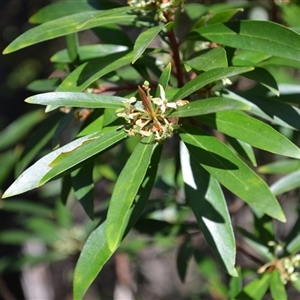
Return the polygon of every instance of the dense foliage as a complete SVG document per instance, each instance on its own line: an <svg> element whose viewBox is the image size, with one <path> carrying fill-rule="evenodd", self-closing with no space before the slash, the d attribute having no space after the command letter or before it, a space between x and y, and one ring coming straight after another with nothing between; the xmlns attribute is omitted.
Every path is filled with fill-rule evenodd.
<svg viewBox="0 0 300 300"><path fill-rule="evenodd" d="M177 265L180 278L184 280L189 260L193 256L200 265L199 252L193 244L192 236L200 230L211 249L218 264L232 279L222 297L236 299L262 299L268 289L275 299L287 299L286 286L291 284L300 292L300 281L296 272L300 259L297 253L300 249L299 218L284 242L278 241L272 219L285 223L286 217L276 196L299 188L299 166L300 150L297 146L300 127L299 89L291 74L284 67L300 69L300 35L296 32L300 27L299 19L290 17L291 11L300 11L296 4L280 6L286 24L297 28L292 29L274 22L236 18L252 3L243 6L237 2L208 6L176 0L128 1L128 5L120 6L114 2L90 1L83 0L74 5L68 1L61 1L45 7L32 16L30 21L38 25L19 36L2 53L7 54L46 40L66 36L67 48L51 56L54 67L64 73L62 77L39 80L32 83L28 88L41 93L27 98L26 102L46 106L46 114L38 110L29 113L1 133L1 150L13 145L20 137L11 134L16 127L26 132L40 122L38 130L33 133L21 155L6 163L8 169L17 161L16 168L17 179L4 193L2 198L11 197L38 188L55 179L62 179L60 201L65 204L72 189L90 220L85 229L76 229L58 237L55 233L58 229L46 219L54 212L40 209L36 217L30 219L24 232L7 232L0 234L0 241L7 242L13 240L14 233L18 242L28 240L32 229L52 249L44 259L59 259L82 250L74 272L74 299L81 299L104 265L117 250L132 229L152 235L159 231L168 236L184 236L179 247ZM257 276L247 284L243 283L244 270L235 266L237 248L231 219L225 195L234 195L248 204L253 215L254 233L238 228L239 232L261 258ZM115 183L109 197L109 207L94 208L94 186L103 177ZM59 202L55 212L61 227L71 229L70 215ZM101 41L96 44L80 45L79 33L90 29ZM268 165L261 166L256 158L261 156L262 150L271 153ZM269 187L266 174L286 174ZM16 207L36 213L37 206L15 202ZM172 219L165 218L157 213L172 208ZM61 137L63 130L69 131L70 142L63 144ZM151 200L153 188L162 190L158 200ZM4 208L12 210L14 205L5 200ZM51 142L53 150L46 153L42 151ZM71 246L66 250L62 250L64 242Z"/></svg>

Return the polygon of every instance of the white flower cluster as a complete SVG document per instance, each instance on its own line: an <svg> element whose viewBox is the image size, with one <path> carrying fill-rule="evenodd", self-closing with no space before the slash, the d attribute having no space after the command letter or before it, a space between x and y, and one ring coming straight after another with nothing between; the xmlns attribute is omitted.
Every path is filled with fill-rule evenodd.
<svg viewBox="0 0 300 300"><path fill-rule="evenodd" d="M124 130L131 136L140 135L141 137L155 135L155 141L162 142L167 138L172 136L175 130L179 128L178 119L177 117L167 117L166 112L188 103L186 100L179 100L176 102L169 102L165 97L165 92L162 86L158 84L160 91L160 97L153 98L150 94L149 82L145 82L142 88L138 86L141 101L137 101L135 97L130 98L124 109L117 112L117 115L124 118L127 123L124 127Z"/></svg>

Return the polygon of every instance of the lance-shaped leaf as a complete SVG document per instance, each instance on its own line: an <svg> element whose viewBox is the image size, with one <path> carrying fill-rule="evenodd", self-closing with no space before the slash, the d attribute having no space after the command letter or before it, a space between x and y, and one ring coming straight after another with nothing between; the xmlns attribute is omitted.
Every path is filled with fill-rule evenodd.
<svg viewBox="0 0 300 300"><path fill-rule="evenodd" d="M247 299L256 300L261 300L267 291L269 287L271 273L264 273L261 278L255 280L246 285L242 292L237 295L235 299L238 300L243 300Z"/></svg>
<svg viewBox="0 0 300 300"><path fill-rule="evenodd" d="M198 76L184 85L172 98L172 101L177 101L175 100L183 99L188 96L196 92L208 84L225 78L248 72L254 69L253 67L226 67L224 68L218 68L212 69Z"/></svg>
<svg viewBox="0 0 300 300"><path fill-rule="evenodd" d="M185 145L181 142L180 154L181 164L187 199L196 217L199 226L221 267L232 276L238 276L234 266L235 262L236 249L234 236L229 213L227 207L226 202L219 184L207 171L203 169L195 159L190 155L188 150Z"/></svg>
<svg viewBox="0 0 300 300"><path fill-rule="evenodd" d="M280 274L278 270L276 269L272 271L270 281L270 291L273 298L274 299L286 300L288 299L285 285L283 283L280 277Z"/></svg>
<svg viewBox="0 0 300 300"><path fill-rule="evenodd" d="M94 162L91 162L77 170L73 171L71 174L72 184L75 194L76 197L82 206L86 213L90 218L92 221L94 218L94 195L93 190L94 192L93 174Z"/></svg>
<svg viewBox="0 0 300 300"><path fill-rule="evenodd" d="M81 107L88 108L122 108L129 100L125 98L114 96L108 95L74 92L51 92L45 93L29 97L24 101L33 104L49 105L62 106Z"/></svg>
<svg viewBox="0 0 300 300"><path fill-rule="evenodd" d="M9 125L0 131L0 149L1 151L11 146L16 144L18 142L31 131L33 127L37 125L40 121L42 121L45 117L46 116L42 110L35 110L22 115L22 116Z"/></svg>
<svg viewBox="0 0 300 300"><path fill-rule="evenodd" d="M183 243L180 246L178 250L176 262L177 264L177 268L179 276L182 282L186 281L185 280L188 264L193 254L194 249L189 236L187 237L185 237L185 239Z"/></svg>
<svg viewBox="0 0 300 300"><path fill-rule="evenodd" d="M88 141L84 141L81 145L70 151L65 151L60 153L55 159L51 161L49 165L50 169L40 181L40 185L44 184L48 181L67 171L90 158L98 154L108 148L116 144L125 138L128 135L122 130L118 130L106 128L111 131L106 132L103 130L102 134L92 138Z"/></svg>
<svg viewBox="0 0 300 300"><path fill-rule="evenodd" d="M91 139L93 135L89 135L76 140L50 153L42 158L29 168L22 173L17 179L5 192L1 198L9 197L26 192L39 186L39 180L52 168L48 165L61 153L67 151L71 151L82 144L83 142Z"/></svg>
<svg viewBox="0 0 300 300"><path fill-rule="evenodd" d="M278 161L272 162L272 163L261 166L257 169L258 171L259 172L263 174L284 174L292 172L300 169L300 161L298 160L280 160Z"/></svg>
<svg viewBox="0 0 300 300"><path fill-rule="evenodd" d="M106 235L107 233L107 222L103 222L98 228L96 228L88 238L81 253L74 272L74 299L77 300L82 299L88 288L101 270L104 265L114 252L118 245L116 245L115 249L111 249L108 244ZM125 236L136 222L140 215L143 211L150 195L153 185L155 181L158 164L161 155L162 145L157 145L153 153L150 166L149 167L142 183L140 187L134 202L130 209L130 216L125 232Z"/></svg>
<svg viewBox="0 0 300 300"><path fill-rule="evenodd" d="M132 63L136 62L138 59L144 52L148 46L152 41L166 25L163 24L163 25L154 26L154 27L148 29L140 34L137 38L134 45L133 51L134 55L133 56Z"/></svg>
<svg viewBox="0 0 300 300"><path fill-rule="evenodd" d="M109 207L107 217L107 226L106 230L107 234L107 241L110 249L114 249L120 242L124 233L130 214L130 209L136 197L138 190L142 183L150 163L152 153L155 146L153 142L153 137L149 137L143 139L135 148L119 176L114 188Z"/></svg>
<svg viewBox="0 0 300 300"><path fill-rule="evenodd" d="M170 62L163 71L159 79L158 84L160 84L162 86L163 90L166 90L168 86L169 81L171 73L172 66ZM155 95L156 97L160 97L160 90L159 85L156 90L156 94Z"/></svg>
<svg viewBox="0 0 300 300"><path fill-rule="evenodd" d="M58 2L50 4L44 7L39 10L33 15L30 17L29 22L34 24L38 24L48 22L65 16L87 11L92 11L97 9L92 6L96 3L92 5L87 1L83 2L77 1L76 5L71 1L61 1L63 2Z"/></svg>
<svg viewBox="0 0 300 300"><path fill-rule="evenodd" d="M295 158L300 158L300 149L288 139L267 124L252 117L244 113L235 111L223 111L213 114L202 116L198 119L203 123L228 135L239 139L255 147L274 153Z"/></svg>
<svg viewBox="0 0 300 300"><path fill-rule="evenodd" d="M224 97L214 97L207 99L194 101L187 104L179 107L174 111L169 114L168 117L186 117L204 115L219 111L228 110L246 110L250 108L248 105L242 104L232 99Z"/></svg>
<svg viewBox="0 0 300 300"><path fill-rule="evenodd" d="M214 137L196 127L189 125L183 125L180 129L180 136L189 149L191 156L216 179L227 188L239 197L254 207L260 210L274 218L284 222L285 218L284 214L277 200L270 190L266 183L240 159L224 144Z"/></svg>
<svg viewBox="0 0 300 300"><path fill-rule="evenodd" d="M134 15L128 15L125 13L133 8L128 6L126 7L118 8L102 11L92 11L75 14L64 17L42 24L27 31L17 38L4 49L3 54L7 54L40 42L67 35L68 34L108 24L121 24L133 21L135 17Z"/></svg>
<svg viewBox="0 0 300 300"><path fill-rule="evenodd" d="M247 78L255 81L260 83L267 88L277 96L279 96L279 89L276 81L272 74L270 72L263 68L255 68L254 70L243 75L243 76Z"/></svg>
<svg viewBox="0 0 300 300"><path fill-rule="evenodd" d="M195 70L202 71L207 71L211 69L223 67L227 67L228 65L227 59L226 52L224 49L219 47L220 48L206 49L201 51L197 53L191 58L185 62L186 64Z"/></svg>
<svg viewBox="0 0 300 300"><path fill-rule="evenodd" d="M99 137L100 134L96 135L95 133L78 139L48 154L39 160L33 165L22 173L10 187L5 192L1 198L10 197L31 190L40 186L55 176L63 172L67 169L80 162L75 160L80 157L79 156L63 162L65 164L59 164L50 175L46 173L54 169L50 165L53 161L59 157L59 162L63 156L64 157L69 155L78 148L85 146L83 152L79 151L81 162L89 157L85 157L86 149L91 145L90 142L94 141L93 145L97 141L102 141L101 146L95 146L95 149L90 149L89 155L91 156L103 150L122 139L127 135L123 131L109 132L103 138L104 134ZM108 135L113 139L106 141L105 140ZM44 179L45 175L47 179ZM112 138L114 135L115 139Z"/></svg>
<svg viewBox="0 0 300 300"><path fill-rule="evenodd" d="M79 46L78 49L80 61L85 61L102 57L105 57L113 53L123 52L128 50L128 47L119 45L99 44L92 44L94 45L89 45ZM51 62L58 63L71 63L71 61L69 57L67 49L63 49L54 54L50 59Z"/></svg>
<svg viewBox="0 0 300 300"><path fill-rule="evenodd" d="M83 64L78 67L71 73L67 76L57 89L57 91L61 91L80 92L86 88L92 83L103 76L130 63L132 56L132 52L121 52L117 53L113 53L104 57L89 61Z"/></svg>
<svg viewBox="0 0 300 300"><path fill-rule="evenodd" d="M231 22L214 24L202 27L194 31L196 33L211 41L235 48L249 50L268 54L279 57L288 58L300 61L300 35L294 31L276 23L267 21L249 20L243 20L241 21L235 21Z"/></svg>
<svg viewBox="0 0 300 300"><path fill-rule="evenodd" d="M300 125L299 121L300 113L300 109L294 106L284 103L275 100L271 98L266 98L255 95L252 95L246 92L236 94L227 90L224 96L232 98L247 104L251 107L250 112L259 117L269 121L288 128L300 130Z"/></svg>
<svg viewBox="0 0 300 300"><path fill-rule="evenodd" d="M272 184L272 185L270 188L274 195L278 195L287 192L300 186L300 182L299 178L300 174L300 170L297 170L279 179L279 180Z"/></svg>

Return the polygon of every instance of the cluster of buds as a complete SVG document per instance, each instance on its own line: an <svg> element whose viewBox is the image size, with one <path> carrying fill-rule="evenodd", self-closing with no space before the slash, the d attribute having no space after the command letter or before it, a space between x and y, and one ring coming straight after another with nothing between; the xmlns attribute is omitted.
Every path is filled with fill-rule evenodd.
<svg viewBox="0 0 300 300"><path fill-rule="evenodd" d="M185 0L128 0L128 5L134 7L136 12L145 16L149 14L150 13L155 12L155 19L156 19L163 22L167 22L167 21L164 15L165 13L172 14L176 11L176 8L182 4Z"/></svg>
<svg viewBox="0 0 300 300"><path fill-rule="evenodd" d="M300 254L297 254L289 256L280 258L276 258L272 261L266 264L259 268L258 273L263 273L266 271L271 271L275 269L279 272L282 283L285 284L288 282L293 282L297 281L300 273L295 270L300 267ZM282 246L271 240L268 244L269 246L273 246L275 250L275 252L282 250Z"/></svg>
<svg viewBox="0 0 300 300"><path fill-rule="evenodd" d="M175 130L179 128L178 119L177 117L167 117L167 112L170 112L170 109L177 109L178 106L183 106L189 102L185 100L179 100L176 102L169 102L165 97L165 92L162 86L158 84L160 91L160 97L153 98L150 93L149 83L146 81L142 87L138 86L138 89L141 101L137 101L135 97L130 98L128 103L126 103L125 108L117 112L117 116L125 118L127 124L123 127L130 137L131 136L139 135L143 137L155 135L155 141L162 142L167 138L172 136Z"/></svg>

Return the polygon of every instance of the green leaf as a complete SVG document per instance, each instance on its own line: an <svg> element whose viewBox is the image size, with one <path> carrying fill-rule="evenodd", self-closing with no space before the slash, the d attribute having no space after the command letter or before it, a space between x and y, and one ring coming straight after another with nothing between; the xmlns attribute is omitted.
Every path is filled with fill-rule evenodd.
<svg viewBox="0 0 300 300"><path fill-rule="evenodd" d="M290 2L292 3L283 3L279 6L281 11L282 11L282 17L285 23L292 27L300 27L300 19L299 21L300 8L298 3L294 3Z"/></svg>
<svg viewBox="0 0 300 300"><path fill-rule="evenodd" d="M134 44L133 50L133 54L132 63L135 63L144 52L148 46L153 40L160 32L164 28L169 24L163 24L161 25L155 26L148 29L140 34L137 38Z"/></svg>
<svg viewBox="0 0 300 300"><path fill-rule="evenodd" d="M178 250L176 262L177 264L177 268L181 281L184 282L188 266L188 264L193 254L194 249L190 239L186 237L185 240L180 246Z"/></svg>
<svg viewBox="0 0 300 300"><path fill-rule="evenodd" d="M238 228L239 232L243 237L246 242L259 254L267 261L271 261L274 259L273 255L270 251L269 247L268 247L259 239L254 235L251 233L250 233L242 228Z"/></svg>
<svg viewBox="0 0 300 300"><path fill-rule="evenodd" d="M5 230L7 231L2 231L0 234L0 242L1 244L16 245L20 245L29 240L34 239L38 239L32 235L33 234L25 231L17 230Z"/></svg>
<svg viewBox="0 0 300 300"><path fill-rule="evenodd" d="M219 48L207 49L203 50L196 53L193 57L186 61L184 63L191 67L193 69L199 71L207 71L211 69L223 67L227 67L228 65L226 53L225 49L218 47Z"/></svg>
<svg viewBox="0 0 300 300"><path fill-rule="evenodd" d="M158 84L160 84L163 88L165 90L167 89L171 73L172 66L170 62L165 68L162 73L159 79ZM155 96L158 97L160 97L160 91L159 87L157 87Z"/></svg>
<svg viewBox="0 0 300 300"><path fill-rule="evenodd" d="M85 143L89 143L95 140L98 141L97 136L96 138L94 133L90 135L86 136L78 139L46 155L29 168L22 173L17 179L5 192L1 198L10 197L14 195L20 194L38 187L41 185L40 180L53 168L49 165L61 154L68 157L68 153L70 153L79 147L86 145ZM122 132L116 132L116 136L123 137L127 136ZM103 136L99 136L98 139L103 140ZM72 160L72 164L77 163ZM110 144L106 143L108 145Z"/></svg>
<svg viewBox="0 0 300 300"><path fill-rule="evenodd" d="M244 9L242 8L235 8L231 9L228 9L217 12L209 19L207 23L210 25L213 24L226 22L230 20L233 16L239 12L244 11Z"/></svg>
<svg viewBox="0 0 300 300"><path fill-rule="evenodd" d="M47 78L49 79L44 79L36 80L27 85L26 89L27 89L34 92L47 92L54 91L59 85L61 81L59 78Z"/></svg>
<svg viewBox="0 0 300 300"><path fill-rule="evenodd" d="M76 266L74 274L74 299L77 300L82 299L88 288L101 270L103 266L113 253L115 250L110 250L107 241L106 232L107 234L106 223L105 222L92 232L84 246ZM131 209L131 214L125 231L125 235L133 226L144 209L155 181L158 164L160 158L162 147L161 145L157 145L153 153L150 165L148 169L144 180L140 187L135 200Z"/></svg>
<svg viewBox="0 0 300 300"><path fill-rule="evenodd" d="M147 170L150 163L151 157L155 144L152 137L144 138L135 148L119 176L114 188L107 215L107 240L109 247L111 250L115 249L120 242L124 233L130 214L130 209L137 194L138 190L144 179Z"/></svg>
<svg viewBox="0 0 300 300"><path fill-rule="evenodd" d="M229 299L236 299L236 295L240 293L242 289L243 283L243 279L242 274L241 267L238 267L236 268L238 275L237 277L231 277L229 282L229 286L228 295Z"/></svg>
<svg viewBox="0 0 300 300"><path fill-rule="evenodd" d="M300 177L300 170L297 170L281 178L271 185L270 190L275 194L273 195L278 195L289 191L294 189L300 186L299 175Z"/></svg>
<svg viewBox="0 0 300 300"><path fill-rule="evenodd" d="M72 184L75 194L76 198L78 199L86 213L92 221L94 218L94 193L93 174L94 162L92 162L71 173Z"/></svg>
<svg viewBox="0 0 300 300"><path fill-rule="evenodd" d="M24 100L28 103L45 105L66 106L74 107L93 108L123 108L124 106L129 100L125 98L114 96L99 94L86 93L74 92L48 92L50 93L45 93L32 96Z"/></svg>
<svg viewBox="0 0 300 300"><path fill-rule="evenodd" d="M257 52L264 53L279 57L288 58L300 61L300 35L284 26L269 21L247 20L243 20L241 21L236 21L224 23L220 23L206 26L196 30L196 33L211 41L235 48L249 50Z"/></svg>
<svg viewBox="0 0 300 300"><path fill-rule="evenodd" d="M0 135L0 151L4 149L14 145L19 142L23 137L31 131L33 127L37 125L40 121L44 119L45 117L46 116L42 110L36 110L24 114L15 121L7 126L7 127L1 130Z"/></svg>
<svg viewBox="0 0 300 300"><path fill-rule="evenodd" d="M258 64L267 60L271 57L269 54L254 52L255 51L239 50L234 56L232 60L233 65L238 66L253 66ZM293 61L294 63L296 62L294 61Z"/></svg>
<svg viewBox="0 0 300 300"><path fill-rule="evenodd" d="M0 186L4 186L4 185L6 181L9 177L13 170L15 165L18 161L20 154L18 151L14 151L11 149L5 152L0 154Z"/></svg>
<svg viewBox="0 0 300 300"><path fill-rule="evenodd" d="M263 68L256 67L253 71L246 73L243 76L247 78L255 81L260 83L271 91L277 96L279 96L279 91L276 80L270 72Z"/></svg>
<svg viewBox="0 0 300 300"><path fill-rule="evenodd" d="M121 52L111 54L104 57L89 61L81 65L75 69L72 73L68 75L57 89L57 91L61 91L80 92L86 88L95 81L105 75L130 63L132 58L132 52Z"/></svg>
<svg viewBox="0 0 300 300"><path fill-rule="evenodd" d="M300 169L300 161L298 160L279 160L281 161L276 161L272 163L261 166L256 170L259 172L265 174L284 174L292 172Z"/></svg>
<svg viewBox="0 0 300 300"><path fill-rule="evenodd" d="M28 140L16 166L15 175L19 176L20 174L29 164L40 151L50 140L53 136L58 124L60 117L61 119L61 114L54 114L42 122L38 128L33 132Z"/></svg>
<svg viewBox="0 0 300 300"><path fill-rule="evenodd" d="M29 46L40 42L67 35L68 34L81 31L95 27L110 24L125 24L134 20L135 16L124 14L132 9L128 5L127 7L118 8L102 11L90 11L71 15L47 22L31 29L22 34L11 43L4 49L3 54L7 54Z"/></svg>
<svg viewBox="0 0 300 300"><path fill-rule="evenodd" d="M259 117L269 121L288 128L300 130L300 125L299 121L300 115L300 109L294 106L274 100L273 98L265 98L257 95L253 95L249 93L245 92L237 94L229 91L226 91L223 96L230 98L232 98L247 104L251 107L250 110L251 113Z"/></svg>
<svg viewBox="0 0 300 300"><path fill-rule="evenodd" d="M110 54L114 53L123 52L128 50L128 47L124 46L117 45L99 44L92 44L94 45L89 45L79 46L78 48L78 52L80 61L84 61L94 59L101 57L105 57ZM71 61L69 57L67 49L63 49L65 50L61 50L53 55L50 59L51 62L56 63L70 63Z"/></svg>
<svg viewBox="0 0 300 300"><path fill-rule="evenodd" d="M255 147L274 153L295 158L300 158L300 149L288 139L275 130L269 125L250 116L244 113L235 111L221 111L213 114L202 116L198 119L203 123L228 135L239 139Z"/></svg>
<svg viewBox="0 0 300 300"><path fill-rule="evenodd" d="M168 115L168 117L186 117L204 115L219 111L228 110L247 110L249 107L234 100L229 98L220 97L207 98L209 99L198 100L191 102L185 105L179 107Z"/></svg>
<svg viewBox="0 0 300 300"><path fill-rule="evenodd" d="M257 164L255 154L253 149L251 145L240 140L233 138L229 136L226 136L226 140L229 145L233 148L236 153L242 157L250 162L253 166L257 166Z"/></svg>
<svg viewBox="0 0 300 300"><path fill-rule="evenodd" d="M208 71L202 74L201 74L192 80L187 83L173 96L172 101L177 101L175 100L183 99L188 96L196 92L208 84L225 78L233 76L253 70L253 67L227 67L225 68L216 68Z"/></svg>
<svg viewBox="0 0 300 300"><path fill-rule="evenodd" d="M99 153L116 144L120 141L124 139L127 135L123 130L117 130L113 129L108 132L103 131L97 136L92 137L89 139L85 140L80 144L78 146L66 151L60 151L56 157L49 163L48 167L48 171L40 180L39 185L43 185L48 181L58 176L74 167Z"/></svg>
<svg viewBox="0 0 300 300"><path fill-rule="evenodd" d="M268 273L264 273L261 278L255 280L246 285L246 286L243 290L235 299L240 300L262 300L269 287L270 280L270 276L272 276Z"/></svg>
<svg viewBox="0 0 300 300"><path fill-rule="evenodd" d="M76 64L78 64L79 60L78 46L79 46L78 38L78 34L76 33L71 33L66 36L67 50L69 59L71 60L71 63Z"/></svg>
<svg viewBox="0 0 300 300"><path fill-rule="evenodd" d="M205 132L193 126L187 125L183 125L180 129L180 136L189 149L190 153L198 162L205 169L216 179L228 189L255 208L259 209L272 217L284 222L285 218L284 214L277 200L271 192L266 183L241 160L224 144L214 137L209 135Z"/></svg>
<svg viewBox="0 0 300 300"><path fill-rule="evenodd" d="M46 206L28 201L29 200L14 199L13 201L11 200L7 200L1 201L1 209L12 212L34 214L45 217L53 217L53 211Z"/></svg>
<svg viewBox="0 0 300 300"><path fill-rule="evenodd" d="M34 24L38 24L48 22L65 16L74 14L86 11L89 11L96 10L93 5L90 4L86 2L88 1L83 2L77 1L75 6L73 1L63 1L61 2L53 3L46 6L42 8L37 12L30 17L29 22Z"/></svg>
<svg viewBox="0 0 300 300"><path fill-rule="evenodd" d="M285 285L282 282L280 278L280 273L276 269L272 271L270 281L270 291L273 298L274 299L286 300L288 299Z"/></svg>
<svg viewBox="0 0 300 300"><path fill-rule="evenodd" d="M236 249L234 236L229 213L227 207L226 202L218 182L205 171L193 157L189 155L188 149L182 143L181 145L180 154L183 177L185 183L185 187L187 199L195 215L199 227L204 235L216 258L222 268L232 276L238 276L234 267L235 261Z"/></svg>

